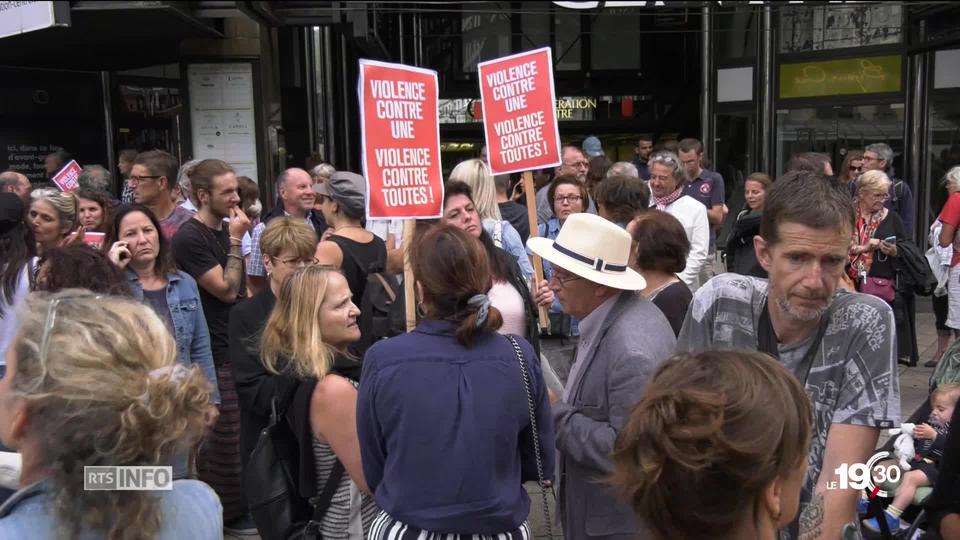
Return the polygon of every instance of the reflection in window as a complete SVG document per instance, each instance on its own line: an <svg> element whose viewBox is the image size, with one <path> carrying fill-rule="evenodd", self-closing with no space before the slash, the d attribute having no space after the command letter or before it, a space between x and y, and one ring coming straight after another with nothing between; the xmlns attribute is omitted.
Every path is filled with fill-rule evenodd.
<svg viewBox="0 0 960 540"><path fill-rule="evenodd" d="M945 189L940 183L944 175L954 166L960 166L960 101L957 94L945 93L931 95L929 109L928 153L930 188L930 209L934 216L939 214L946 200L947 194Z"/></svg>
<svg viewBox="0 0 960 540"><path fill-rule="evenodd" d="M758 10L751 6L738 8L732 11L720 11L716 13L714 20L715 40L718 57L724 59L738 59L756 56L758 31L760 22L760 15Z"/></svg>
<svg viewBox="0 0 960 540"><path fill-rule="evenodd" d="M887 142L895 152L894 165L898 171L902 171L904 112L903 104L885 104L880 105L846 106L795 109L777 111L777 153L776 172L781 174L790 157L796 153L812 151L824 153L830 156L836 170L848 149L862 149L867 144L875 142Z"/></svg>
<svg viewBox="0 0 960 540"><path fill-rule="evenodd" d="M592 21L591 34L591 68L598 70L612 70L617 69L634 70L639 69L641 56L639 35L640 25L639 16L636 10L617 8L610 8L605 10Z"/></svg>
<svg viewBox="0 0 960 540"><path fill-rule="evenodd" d="M463 71L468 72L477 72L477 63L511 54L511 26L510 13L495 3L485 3L483 4L471 4L469 10L462 13L461 19Z"/></svg>
<svg viewBox="0 0 960 540"><path fill-rule="evenodd" d="M558 62L555 67L558 71L581 69L581 34L580 14L576 12L571 13L559 11L555 15L555 41L554 54Z"/></svg>
<svg viewBox="0 0 960 540"><path fill-rule="evenodd" d="M853 47L900 43L902 39L902 30L903 20L901 3L851 6L798 6L782 8L780 16L780 53L792 53Z"/></svg>

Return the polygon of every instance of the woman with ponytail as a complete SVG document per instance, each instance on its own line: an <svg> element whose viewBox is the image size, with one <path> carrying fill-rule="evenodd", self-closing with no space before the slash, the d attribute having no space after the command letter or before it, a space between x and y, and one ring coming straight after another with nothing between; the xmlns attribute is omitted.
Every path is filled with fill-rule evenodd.
<svg viewBox="0 0 960 540"><path fill-rule="evenodd" d="M662 363L621 430L613 453L615 472L612 480L656 540L730 539L775 540L778 530L792 522L797 512L801 485L806 474L812 415L809 399L794 375L767 355L743 350L678 355Z"/></svg>
<svg viewBox="0 0 960 540"><path fill-rule="evenodd" d="M167 491L87 490L85 466L159 466L194 446L217 414L210 398L211 386L201 369L176 363L176 343L155 311L131 298L104 297L76 288L52 294L34 293L20 310L18 334L7 352L7 371L0 383L0 440L23 456L19 490L0 507L0 538L60 539L101 538L110 540L173 539L219 540L222 536L222 508L216 494L204 483L192 480L174 480ZM165 483L160 474L153 478L157 484Z"/></svg>
<svg viewBox="0 0 960 540"><path fill-rule="evenodd" d="M493 283L487 249L466 231L451 225L437 225L416 238L410 255L421 318L415 331L373 345L366 353L357 403L357 424L364 477L382 511L373 523L369 539L409 540L441 534L485 539L502 535L516 539L532 537L527 521L531 504L522 483L538 479L531 414L535 415L544 475L552 480L554 454L552 418L539 362L530 344L522 338L515 338L525 361L530 392L529 404L518 355L508 338L497 333L503 321L500 311L492 306L488 294Z"/></svg>

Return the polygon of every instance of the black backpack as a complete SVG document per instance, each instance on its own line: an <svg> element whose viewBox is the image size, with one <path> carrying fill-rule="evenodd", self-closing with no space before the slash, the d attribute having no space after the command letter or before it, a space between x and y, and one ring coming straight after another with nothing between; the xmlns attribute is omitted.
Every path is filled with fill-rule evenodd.
<svg viewBox="0 0 960 540"><path fill-rule="evenodd" d="M403 282L398 276L386 272L382 264L376 262L371 264L368 270L366 282L360 305L361 314L358 322L361 332L361 339L355 346L356 352L361 355L377 341L402 334L406 328L405 298Z"/></svg>
<svg viewBox="0 0 960 540"><path fill-rule="evenodd" d="M319 527L345 471L341 462L337 460L322 492L308 499L304 498L298 489L299 457L299 447L293 430L284 413L293 400L295 392L291 391L286 396L275 396L271 402L271 416L269 425L263 430L243 472L243 491L248 503L251 515L263 540L318 540L322 538Z"/></svg>
<svg viewBox="0 0 960 540"><path fill-rule="evenodd" d="M894 260L897 273L897 286L902 291L909 291L921 296L930 296L938 284L923 252L912 242L908 240L897 241L898 255Z"/></svg>

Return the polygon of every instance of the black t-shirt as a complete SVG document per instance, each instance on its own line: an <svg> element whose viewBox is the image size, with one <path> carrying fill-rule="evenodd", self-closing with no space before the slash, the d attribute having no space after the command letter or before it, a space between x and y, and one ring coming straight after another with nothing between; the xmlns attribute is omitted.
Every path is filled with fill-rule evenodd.
<svg viewBox="0 0 960 540"><path fill-rule="evenodd" d="M677 337L681 329L688 310L689 305L692 299L692 293L684 282L678 281L668 286L659 292L651 301L663 312Z"/></svg>
<svg viewBox="0 0 960 540"><path fill-rule="evenodd" d="M530 232L527 208L513 201L506 201L508 202L497 203L503 219L508 221L517 231L525 245L530 235Z"/></svg>
<svg viewBox="0 0 960 540"><path fill-rule="evenodd" d="M331 235L328 239L340 247L343 257L341 265L341 270L347 281L352 293L354 304L360 308L365 290L367 277L372 266L382 273L386 263L386 251L385 242L373 234L371 241L364 243L340 235Z"/></svg>
<svg viewBox="0 0 960 540"><path fill-rule="evenodd" d="M219 231L212 229L195 219L191 219L183 224L173 237L173 248L177 267L192 276L198 283L199 292L210 335L212 353L215 362L218 366L226 360L229 347L228 326L230 311L235 302L229 303L221 301L199 285L199 278L215 266L226 267L230 245L229 230L224 225ZM237 298L237 302L245 298L245 274L241 277L240 290Z"/></svg>

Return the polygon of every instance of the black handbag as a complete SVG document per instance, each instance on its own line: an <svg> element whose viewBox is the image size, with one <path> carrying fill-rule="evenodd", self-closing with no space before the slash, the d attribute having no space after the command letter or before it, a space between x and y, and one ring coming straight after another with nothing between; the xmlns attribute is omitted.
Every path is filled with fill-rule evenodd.
<svg viewBox="0 0 960 540"><path fill-rule="evenodd" d="M299 451L297 440L283 413L293 398L294 392L290 392L280 404L275 396L271 402L270 424L262 430L243 473L243 490L253 520L263 540L318 540L322 538L319 527L344 473L344 467L338 459L319 496L306 499L300 495L297 482Z"/></svg>

